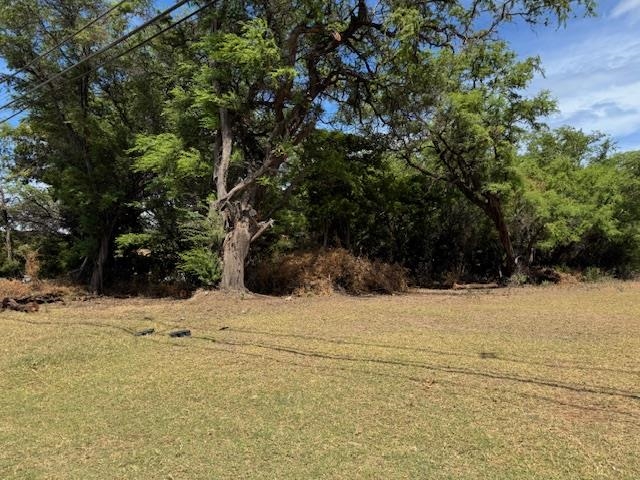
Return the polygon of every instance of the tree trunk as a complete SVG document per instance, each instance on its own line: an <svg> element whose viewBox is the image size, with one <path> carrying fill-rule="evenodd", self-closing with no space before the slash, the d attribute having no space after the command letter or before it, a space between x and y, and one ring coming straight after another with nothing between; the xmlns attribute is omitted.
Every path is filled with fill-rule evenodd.
<svg viewBox="0 0 640 480"><path fill-rule="evenodd" d="M515 272L517 268L516 258L508 227L505 219L500 197L492 193L478 194L461 183L454 182L461 192L473 203L480 207L491 221L498 232L499 240L505 255L504 274L507 278L512 276Z"/></svg>
<svg viewBox="0 0 640 480"><path fill-rule="evenodd" d="M233 225L232 229L226 235L223 245L223 271L220 288L224 290L240 292L246 291L244 280L244 270L246 258L247 258L252 237L249 218L243 217Z"/></svg>
<svg viewBox="0 0 640 480"><path fill-rule="evenodd" d="M104 267L108 258L109 253L110 235L106 234L101 238L98 255L94 262L90 283L90 289L94 294L102 293L104 281Z"/></svg>
<svg viewBox="0 0 640 480"><path fill-rule="evenodd" d="M9 216L8 210L4 194L4 189L0 188L0 207L2 211L2 216L5 227L5 243L7 258L9 262L13 261L13 253L11 233L11 220Z"/></svg>
<svg viewBox="0 0 640 480"><path fill-rule="evenodd" d="M489 195L485 206L485 210L492 221L498 233L500 242L505 254L505 269L504 273L506 277L509 277L515 273L517 266L516 259L508 227L505 220L501 202L499 198L493 195Z"/></svg>
<svg viewBox="0 0 640 480"><path fill-rule="evenodd" d="M223 244L223 269L220 288L227 291L242 292L246 291L244 280L245 263L248 256L251 243L258 238L273 224L273 220L258 222L256 219L257 213L250 204L255 200L255 184L245 184L242 189L236 190L234 199L234 190L227 191L228 172L231 161L233 142L232 120L226 108L220 108L219 112L220 122L220 130L216 145L214 156L215 162L217 200L211 204L210 208L218 211L224 220L225 228L227 232Z"/></svg>
<svg viewBox="0 0 640 480"><path fill-rule="evenodd" d="M14 261L13 260L13 250L12 246L11 229L9 224L8 223L6 227L5 238L5 243L7 255L7 260L10 262Z"/></svg>

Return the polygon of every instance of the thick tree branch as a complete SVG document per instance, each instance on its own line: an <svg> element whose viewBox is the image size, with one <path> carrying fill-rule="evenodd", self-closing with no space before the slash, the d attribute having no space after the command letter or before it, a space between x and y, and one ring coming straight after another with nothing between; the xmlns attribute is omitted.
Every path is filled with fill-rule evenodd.
<svg viewBox="0 0 640 480"><path fill-rule="evenodd" d="M263 233L274 225L275 221L273 219L269 219L271 220L260 222L258 225L258 229L253 235L251 238L250 242L252 243L262 236Z"/></svg>

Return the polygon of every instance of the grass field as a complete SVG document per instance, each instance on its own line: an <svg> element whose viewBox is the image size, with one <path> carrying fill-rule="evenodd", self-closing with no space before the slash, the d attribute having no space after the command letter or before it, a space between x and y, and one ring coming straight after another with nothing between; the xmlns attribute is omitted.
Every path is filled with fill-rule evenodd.
<svg viewBox="0 0 640 480"><path fill-rule="evenodd" d="M46 307L36 314L0 313L0 479L306 479L325 478L348 479L640 479L640 283L608 283L590 285L452 292L421 291L401 296L357 298L339 296L294 299L259 297L229 298L213 292L187 301L102 299ZM165 334L174 327L191 328L194 337L173 339ZM157 329L151 337L135 337L130 332L147 327Z"/></svg>

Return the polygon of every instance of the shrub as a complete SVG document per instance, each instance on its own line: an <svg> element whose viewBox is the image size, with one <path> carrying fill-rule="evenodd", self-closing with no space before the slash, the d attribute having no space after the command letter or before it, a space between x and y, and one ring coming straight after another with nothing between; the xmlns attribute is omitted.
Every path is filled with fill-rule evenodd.
<svg viewBox="0 0 640 480"><path fill-rule="evenodd" d="M22 272L23 266L19 260L13 259L11 260L5 259L0 265L0 277L17 278L21 276Z"/></svg>
<svg viewBox="0 0 640 480"><path fill-rule="evenodd" d="M197 247L199 248L193 248L184 252L179 255L181 260L179 264L179 269L187 275L195 277L200 283L206 286L213 286L220 280L222 271L219 256L208 248Z"/></svg>
<svg viewBox="0 0 640 480"><path fill-rule="evenodd" d="M71 297L84 295L86 292L79 288L56 280L43 280L36 282L24 283L23 281L14 279L4 279L0 278L0 299L5 297L18 298L36 294L41 295L53 294Z"/></svg>
<svg viewBox="0 0 640 480"><path fill-rule="evenodd" d="M520 287L526 285L530 280L528 275L522 271L518 271L513 274L507 281L507 285L514 287Z"/></svg>
<svg viewBox="0 0 640 480"><path fill-rule="evenodd" d="M610 278L609 274L601 269L597 267L588 267L582 271L582 280L585 282L596 282L603 281Z"/></svg>

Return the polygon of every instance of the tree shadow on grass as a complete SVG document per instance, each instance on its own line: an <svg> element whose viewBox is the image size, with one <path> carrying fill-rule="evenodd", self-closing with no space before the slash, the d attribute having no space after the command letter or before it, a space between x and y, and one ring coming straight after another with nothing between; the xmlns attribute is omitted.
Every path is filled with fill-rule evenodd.
<svg viewBox="0 0 640 480"><path fill-rule="evenodd" d="M545 362L532 361L509 356L502 356L492 352L481 352L474 354L459 352L446 351L427 348L400 346L387 344L350 341L310 335L277 333L257 330L241 329L230 327L223 327L224 331L245 334L261 335L268 336L286 338L293 338L319 341L333 344L349 346L359 346L425 353L439 355L460 357L477 359L478 357L482 358L529 365L536 365L551 368L574 370L597 371L635 375L640 376L640 371L594 366L571 365Z"/></svg>
<svg viewBox="0 0 640 480"><path fill-rule="evenodd" d="M419 368L433 371L481 377L493 379L532 384L581 392L630 398L634 400L640 400L640 393L633 392L600 386L584 385L579 385L533 377L529 378L497 372L487 371L482 371L464 367L456 367L430 364L408 360L384 359L369 357L354 357L327 353L323 352L302 350L285 346L252 342L238 342L228 341L206 336L194 336L193 338L210 341L224 345L253 347L288 353L301 356L351 362L363 362Z"/></svg>
<svg viewBox="0 0 640 480"><path fill-rule="evenodd" d="M416 368L436 372L455 374L549 387L581 393L621 397L636 401L640 400L640 393L592 385L578 385L540 378L511 375L499 372L485 371L463 367L456 367L430 364L415 361L366 357L356 357L309 350L304 350L285 346L252 342L236 342L208 336L199 336L193 335L190 339L208 342L223 347L211 349L217 351L269 360L280 363L318 370L352 372L391 378L402 378L416 382L425 383L427 379L408 375L397 372L392 373L333 366L308 365L250 352L229 349L224 347L251 347L308 358L356 363L367 363ZM112 324L96 322L63 322L36 321L12 318L11 321L33 325L50 325L58 327L80 326L115 329L130 334L135 334L135 330ZM512 392L525 397L536 398L561 405L585 410L600 411L607 413L616 413L636 418L632 413L609 409L579 405L561 401L544 396ZM192 348L197 347L189 340L181 339L161 342L156 338L145 336L159 344ZM365 343L334 341L330 343L341 343L347 345L376 346ZM275 334L275 336L307 337L298 335ZM308 337L315 340L332 341L319 337ZM383 348L396 348L384 344ZM399 349L412 349L406 346ZM465 354L460 356L471 356Z"/></svg>
<svg viewBox="0 0 640 480"><path fill-rule="evenodd" d="M194 339L207 341L211 343L211 348L199 344L196 349L227 353L233 355L244 356L261 360L265 360L284 365L314 370L314 372L321 371L326 375L336 378L351 380L350 376L336 374L340 372L347 374L361 374L383 378L407 380L421 385L430 386L436 384L446 384L462 388L468 388L468 385L450 380L434 379L408 375L399 372L389 373L367 369L343 367L334 365L330 366L314 365L297 362L293 360L280 358L268 355L226 348L230 346L234 347L247 345L221 341L208 337L195 336ZM479 385L482 389L502 394L507 393L516 395L520 397L554 404L563 407L577 409L582 411L602 413L608 416L619 415L618 421L640 427L640 416L619 409L593 406L564 401L543 395L533 394L500 388L495 388L484 385ZM168 345L178 345L194 349L192 345L162 342L156 340L159 344ZM579 390L579 393L602 393L600 392L590 392L586 390ZM501 396L501 401L509 403L505 398ZM326 359L326 355L319 358ZM332 356L328 359L335 360ZM312 358L318 358L315 354Z"/></svg>

